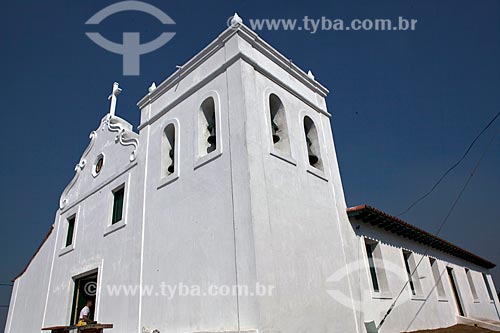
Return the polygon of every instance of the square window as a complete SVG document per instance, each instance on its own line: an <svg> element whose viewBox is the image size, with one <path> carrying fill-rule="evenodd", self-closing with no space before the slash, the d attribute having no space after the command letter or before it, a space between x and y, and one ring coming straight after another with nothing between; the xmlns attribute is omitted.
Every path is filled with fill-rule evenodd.
<svg viewBox="0 0 500 333"><path fill-rule="evenodd" d="M473 278L472 273L468 268L465 268L466 275L471 292L474 301L478 301L478 296L477 292Z"/></svg>
<svg viewBox="0 0 500 333"><path fill-rule="evenodd" d="M436 289L439 297L443 298L446 296L442 280L442 275L445 272L441 273L440 274L438 262L437 260L433 258L429 258L431 269L433 275L435 286Z"/></svg>
<svg viewBox="0 0 500 333"><path fill-rule="evenodd" d="M482 273L482 275L487 291L490 301L493 301L494 303L494 298L493 293L491 288L486 274L484 273Z"/></svg>
<svg viewBox="0 0 500 333"><path fill-rule="evenodd" d="M123 216L124 193L124 186L122 186L122 187L114 191L113 192L113 201L112 220L112 224L114 224L122 220Z"/></svg>
<svg viewBox="0 0 500 333"><path fill-rule="evenodd" d="M409 251L403 250L404 262L408 277L408 282L411 290L412 296L416 296L419 297L423 295L422 288L420 282L420 278L417 270L418 266L413 253Z"/></svg>
<svg viewBox="0 0 500 333"><path fill-rule="evenodd" d="M73 242L74 231L76 219L76 216L73 216L67 219L67 221L68 225L66 243L65 244L66 247L71 245Z"/></svg>
<svg viewBox="0 0 500 333"><path fill-rule="evenodd" d="M382 255L382 248L379 242L370 239L364 238L364 244L366 252L368 266L368 270L371 281L372 292L372 296L378 298L391 298L390 289L388 283L387 277L383 262Z"/></svg>
<svg viewBox="0 0 500 333"><path fill-rule="evenodd" d="M370 276L371 276L373 290L376 292L380 292L379 284L376 267L375 264L374 260L374 256L375 248L377 245L376 243L371 243L365 242L366 249L369 265Z"/></svg>

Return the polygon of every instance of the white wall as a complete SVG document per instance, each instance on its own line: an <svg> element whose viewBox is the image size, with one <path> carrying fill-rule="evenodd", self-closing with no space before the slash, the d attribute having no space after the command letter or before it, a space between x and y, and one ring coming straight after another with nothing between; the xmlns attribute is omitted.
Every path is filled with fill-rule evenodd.
<svg viewBox="0 0 500 333"><path fill-rule="evenodd" d="M257 282L276 286L276 294L271 297L258 299L260 319L259 328L285 332L317 332L356 331L354 313L350 308L339 305L327 293L327 279L340 267L346 266L339 229L339 214L335 205L335 187L340 186L336 181L335 168L326 152L332 149L333 142L326 139L323 132L330 130L328 117L314 110L302 100L267 77L246 65L242 65L243 77L249 77L245 82L249 103L247 111L247 137L252 141L249 147L249 155L252 203L252 226L255 239ZM268 98L269 93L275 93L283 102L286 113L291 146L291 156L276 156L272 149ZM308 163L307 150L303 127L303 119L306 115L313 119L319 135L324 172L312 168ZM349 295L349 280L338 281L335 287ZM305 87L295 84L290 87L305 96L309 93ZM275 69L274 73L280 80L287 81L287 73ZM265 59L258 59L260 64L272 70L273 64L266 63ZM314 95L311 102L317 105Z"/></svg>
<svg viewBox="0 0 500 333"><path fill-rule="evenodd" d="M205 290L209 284L220 285L236 285L234 249L232 184L229 146L228 113L226 86L226 75L222 73L176 105L152 125L141 130L141 136L149 136L148 154L145 228L144 233L144 256L143 281L145 285L159 286L163 283L173 286L180 284L201 286ZM171 300L164 296L152 297L145 296L143 300L142 321L145 326L171 332L180 332L202 330L237 329L237 306L235 297L215 297L177 296ZM196 149L198 140L195 133L200 105L207 96L213 96L220 116L219 127L220 134L217 140L218 150L206 156L204 164L200 164ZM161 153L161 140L166 124L176 119L179 135L179 155L178 178L167 182L161 178ZM161 109L165 101L161 98L152 105L153 110ZM183 94L182 83L176 94ZM168 95L169 100L177 95Z"/></svg>
<svg viewBox="0 0 500 333"><path fill-rule="evenodd" d="M52 258L55 242L55 232L53 231L31 262L24 274L15 280L9 308L8 316L5 328L5 333L14 332L38 332L42 328L43 318L46 303Z"/></svg>
<svg viewBox="0 0 500 333"><path fill-rule="evenodd" d="M380 332L411 331L427 328L433 328L449 326L456 324L457 309L446 267L453 268L466 317L485 318L495 320L499 319L494 304L489 299L485 285L482 279L481 272L488 274L488 270L463 260L435 250L429 249L422 245L352 219L352 226L361 226L357 231L357 238L360 267L353 275L360 283L356 292L361 301L360 315L364 322L373 320L378 324L406 282L406 273L402 253L403 249L413 252L417 263L421 260L422 255L426 255L419 266L417 272L423 291L422 295L412 296L410 286L406 285L396 307L388 317ZM364 237L377 241L381 247L383 261L389 284L389 288L382 299L373 292L364 245ZM437 259L446 296L442 298L438 297L434 279L428 258L429 256ZM469 268L473 275L479 301L474 302L465 272L465 267Z"/></svg>

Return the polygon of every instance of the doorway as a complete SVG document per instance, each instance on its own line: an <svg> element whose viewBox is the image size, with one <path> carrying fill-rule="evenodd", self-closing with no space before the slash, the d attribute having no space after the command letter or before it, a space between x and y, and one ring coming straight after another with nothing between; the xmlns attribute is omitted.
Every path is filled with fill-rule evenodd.
<svg viewBox="0 0 500 333"><path fill-rule="evenodd" d="M95 272L78 278L74 278L74 290L72 306L70 322L70 326L78 323L80 311L85 307L87 300L92 300L93 306L90 308L89 319L94 320L94 313L96 305L97 277L99 275Z"/></svg>
<svg viewBox="0 0 500 333"><path fill-rule="evenodd" d="M454 273L453 268L449 267L447 267L448 277L449 275L450 282L454 296L457 306L458 311L460 316L464 317L465 315L464 309L462 304L460 298L459 290L456 281Z"/></svg>

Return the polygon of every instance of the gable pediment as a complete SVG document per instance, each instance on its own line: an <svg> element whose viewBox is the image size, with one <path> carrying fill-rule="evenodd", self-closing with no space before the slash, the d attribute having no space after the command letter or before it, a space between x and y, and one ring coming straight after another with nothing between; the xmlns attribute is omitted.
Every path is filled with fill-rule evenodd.
<svg viewBox="0 0 500 333"><path fill-rule="evenodd" d="M139 144L139 135L132 130L132 125L123 119L111 114L108 114L102 119L99 128L89 134L90 142L75 167L75 175L63 192L60 199L59 207L62 212L76 202L87 193L100 186L111 179L124 169L135 163L137 151ZM101 163L97 162L101 159Z"/></svg>

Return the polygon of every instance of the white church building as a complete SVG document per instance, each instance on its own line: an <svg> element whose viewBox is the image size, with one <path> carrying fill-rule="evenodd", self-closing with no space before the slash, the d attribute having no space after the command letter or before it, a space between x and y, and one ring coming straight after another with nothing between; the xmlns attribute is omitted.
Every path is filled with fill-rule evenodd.
<svg viewBox="0 0 500 333"><path fill-rule="evenodd" d="M346 206L330 123L331 119L325 100L328 90L254 33L235 15L232 25L157 87L153 84L138 104L141 115L137 129L115 114L119 85L113 85L110 110L90 137L90 142L76 166L74 177L62 193L53 225L24 271L15 278L5 333L41 332L41 328L73 324L88 297L94 301L90 317L96 321L115 325L106 332L133 333L251 332L256 333L402 332L450 326L466 321L497 327L500 305L490 273L495 264L371 206Z"/></svg>

